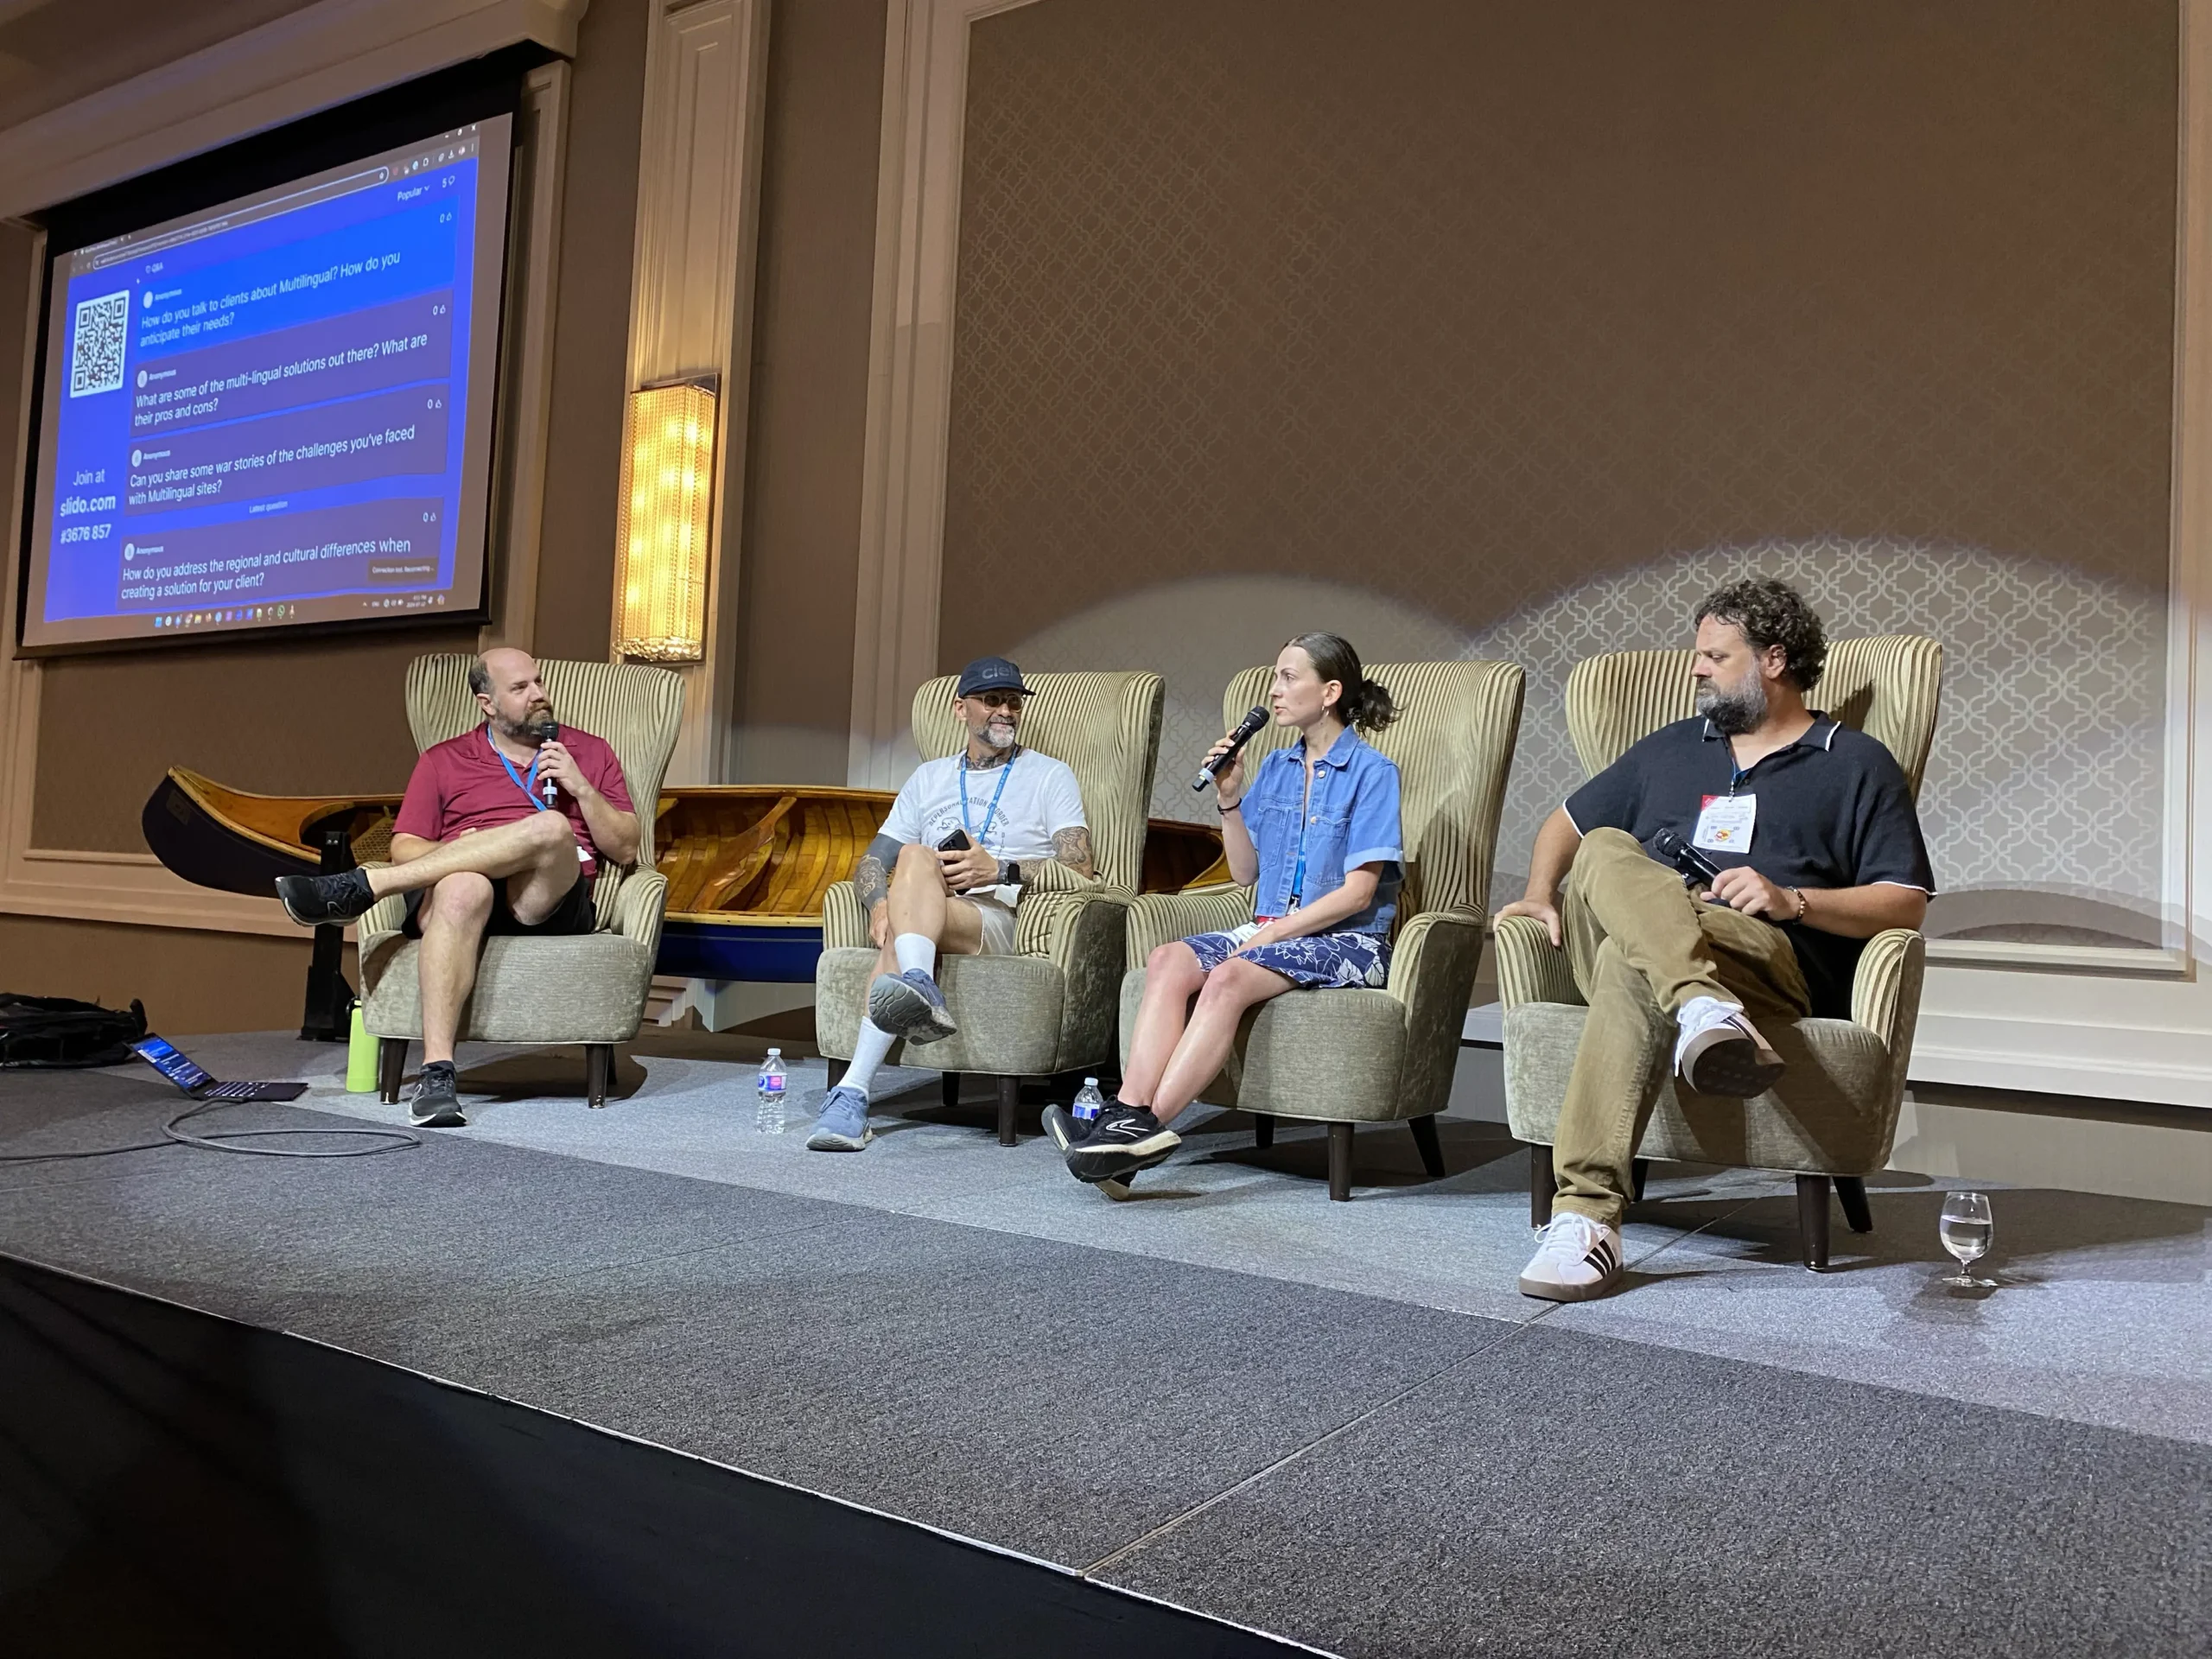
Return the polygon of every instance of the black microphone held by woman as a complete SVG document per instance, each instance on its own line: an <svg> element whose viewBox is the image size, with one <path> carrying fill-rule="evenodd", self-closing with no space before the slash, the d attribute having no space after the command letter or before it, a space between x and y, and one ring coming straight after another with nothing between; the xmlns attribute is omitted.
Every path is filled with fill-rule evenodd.
<svg viewBox="0 0 2212 1659"><path fill-rule="evenodd" d="M1193 791L1202 791L1213 783L1217 773L1229 764L1245 745L1271 718L1267 708L1254 706L1230 734L1227 748L1205 761L1192 783Z"/></svg>

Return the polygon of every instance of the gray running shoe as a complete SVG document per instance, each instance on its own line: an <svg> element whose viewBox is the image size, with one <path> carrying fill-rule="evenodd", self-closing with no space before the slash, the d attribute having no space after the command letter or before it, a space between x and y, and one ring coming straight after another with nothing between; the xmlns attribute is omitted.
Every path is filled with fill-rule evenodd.
<svg viewBox="0 0 2212 1659"><path fill-rule="evenodd" d="M856 1152L864 1149L874 1136L867 1122L868 1097L857 1088L839 1084L826 1095L815 1128L805 1144L810 1150Z"/></svg>
<svg viewBox="0 0 2212 1659"><path fill-rule="evenodd" d="M409 1102L410 1121L416 1127L444 1128L466 1127L466 1122L457 1096L455 1065L450 1062L430 1062L423 1064Z"/></svg>
<svg viewBox="0 0 2212 1659"><path fill-rule="evenodd" d="M941 990L930 973L915 968L897 975L880 974L872 983L868 1001L868 1017L878 1027L912 1044L924 1045L957 1035L958 1027L950 1014Z"/></svg>

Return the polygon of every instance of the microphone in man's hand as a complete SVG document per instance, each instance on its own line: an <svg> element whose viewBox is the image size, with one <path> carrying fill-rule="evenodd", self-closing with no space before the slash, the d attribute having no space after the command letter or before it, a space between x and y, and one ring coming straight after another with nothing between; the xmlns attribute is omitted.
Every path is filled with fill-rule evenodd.
<svg viewBox="0 0 2212 1659"><path fill-rule="evenodd" d="M1202 791L1214 782L1218 772L1226 766L1243 747L1269 720L1268 709L1255 705L1230 734L1229 747L1204 764L1192 783L1193 791Z"/></svg>
<svg viewBox="0 0 2212 1659"><path fill-rule="evenodd" d="M532 730L542 745L557 741L559 734L558 721L549 719L537 723ZM541 792L549 805L555 800L558 788L551 778L548 777L543 781Z"/></svg>
<svg viewBox="0 0 2212 1659"><path fill-rule="evenodd" d="M1677 832L1670 829L1662 829L1654 836L1652 844L1655 850L1671 863L1686 880L1710 888L1719 879L1720 871L1694 847L1682 839Z"/></svg>

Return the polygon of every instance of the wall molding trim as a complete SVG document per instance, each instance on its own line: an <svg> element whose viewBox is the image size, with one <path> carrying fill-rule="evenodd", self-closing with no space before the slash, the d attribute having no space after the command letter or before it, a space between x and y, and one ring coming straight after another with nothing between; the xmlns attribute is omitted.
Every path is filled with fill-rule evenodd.
<svg viewBox="0 0 2212 1659"><path fill-rule="evenodd" d="M878 208L847 782L855 787L895 788L918 760L906 725L913 689L936 674L962 163L969 29L978 19L1032 3L1034 0L892 0L888 7L878 187Z"/></svg>
<svg viewBox="0 0 2212 1659"><path fill-rule="evenodd" d="M741 676L738 638L760 151L764 127L768 0L656 0L647 51L634 251L626 391L682 378L711 375L717 384L717 433L704 662L678 668L687 683L683 719L667 779L673 785L721 782L730 767L731 718Z"/></svg>
<svg viewBox="0 0 2212 1659"><path fill-rule="evenodd" d="M323 0L303 9L0 131L0 217L19 216L505 46L530 41L570 57L588 0Z"/></svg>

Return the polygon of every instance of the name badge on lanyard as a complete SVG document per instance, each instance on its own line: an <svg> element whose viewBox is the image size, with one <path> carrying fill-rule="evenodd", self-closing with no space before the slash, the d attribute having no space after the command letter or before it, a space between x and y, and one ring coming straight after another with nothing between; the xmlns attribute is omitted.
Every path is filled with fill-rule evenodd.
<svg viewBox="0 0 2212 1659"><path fill-rule="evenodd" d="M1701 849L1746 855L1751 847L1756 817L1756 795L1704 795L1700 811L1692 839L1693 845Z"/></svg>

